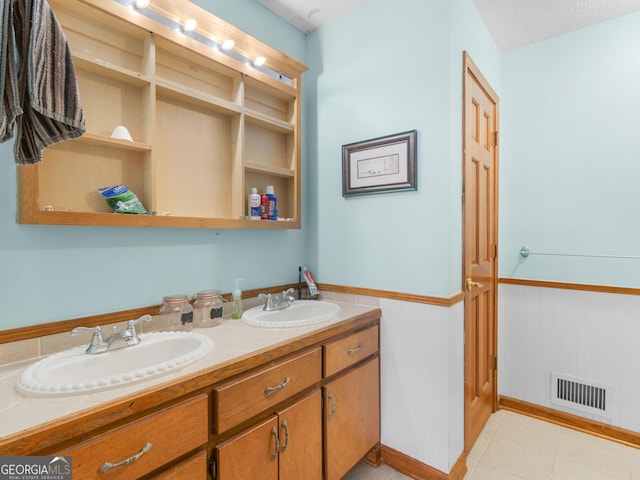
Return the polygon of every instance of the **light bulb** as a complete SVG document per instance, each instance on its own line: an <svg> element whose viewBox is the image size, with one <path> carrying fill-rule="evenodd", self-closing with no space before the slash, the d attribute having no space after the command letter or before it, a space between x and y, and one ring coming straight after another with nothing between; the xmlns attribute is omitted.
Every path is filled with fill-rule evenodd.
<svg viewBox="0 0 640 480"><path fill-rule="evenodd" d="M234 40L228 39L222 43L222 49L225 50L230 50L234 47L235 43Z"/></svg>
<svg viewBox="0 0 640 480"><path fill-rule="evenodd" d="M134 3L135 7L138 9L143 9L148 7L150 3L150 0L135 0Z"/></svg>
<svg viewBox="0 0 640 480"><path fill-rule="evenodd" d="M197 25L197 21L192 18L186 19L183 25L183 31L187 32L194 31Z"/></svg>
<svg viewBox="0 0 640 480"><path fill-rule="evenodd" d="M265 64L266 62L266 58L263 56L257 56L253 62L253 64L256 66L261 66Z"/></svg>

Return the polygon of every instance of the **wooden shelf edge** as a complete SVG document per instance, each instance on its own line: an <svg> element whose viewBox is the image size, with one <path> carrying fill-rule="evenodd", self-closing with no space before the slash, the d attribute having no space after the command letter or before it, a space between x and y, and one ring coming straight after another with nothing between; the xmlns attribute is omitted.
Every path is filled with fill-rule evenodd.
<svg viewBox="0 0 640 480"><path fill-rule="evenodd" d="M245 170L253 172L267 174L285 178L291 178L295 177L295 173L293 170L286 168L273 166L245 163L244 166Z"/></svg>
<svg viewBox="0 0 640 480"><path fill-rule="evenodd" d="M185 102L228 114L240 114L241 110L240 106L232 102L195 90L186 88L165 80L156 80L156 86L158 95L163 95L185 101Z"/></svg>
<svg viewBox="0 0 640 480"><path fill-rule="evenodd" d="M246 108L244 110L246 121L253 124L276 130L282 133L289 134L295 132L295 126L291 123L285 121L270 117L259 112Z"/></svg>
<svg viewBox="0 0 640 480"><path fill-rule="evenodd" d="M84 135L72 140L78 142L88 144L115 148L140 152L147 152L152 150L152 145L140 142L123 140L97 134L85 133Z"/></svg>
<svg viewBox="0 0 640 480"><path fill-rule="evenodd" d="M143 87L148 86L152 83L151 79L140 72L132 71L94 57L77 53L72 54L74 64L76 68L90 72L99 74L109 78L115 79L134 86Z"/></svg>
<svg viewBox="0 0 640 480"><path fill-rule="evenodd" d="M51 225L82 226L121 226L128 227L193 228L224 229L300 229L300 221L258 221L235 219L173 216L164 216L87 212L42 211L44 210L28 211L21 208L17 223L26 224Z"/></svg>

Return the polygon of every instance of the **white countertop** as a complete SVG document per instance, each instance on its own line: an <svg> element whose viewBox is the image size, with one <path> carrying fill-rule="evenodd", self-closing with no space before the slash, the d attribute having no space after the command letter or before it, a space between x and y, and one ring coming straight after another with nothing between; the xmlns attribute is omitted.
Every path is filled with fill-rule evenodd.
<svg viewBox="0 0 640 480"><path fill-rule="evenodd" d="M310 326L289 328L259 328L247 325L241 320L225 320L218 326L207 328L194 328L194 332L206 335L214 341L214 348L209 354L177 371L155 378L121 387L95 393L53 398L39 398L23 396L16 391L15 384L22 370L43 357L0 367L0 440L33 429L41 430L49 425L61 423L68 419L75 418L84 412L119 401L126 397L143 391L155 389L163 385L173 383L178 379L196 376L232 360L252 354L257 354L274 346L325 328L353 317L376 309L376 307L337 302L341 306L340 316L326 322Z"/></svg>

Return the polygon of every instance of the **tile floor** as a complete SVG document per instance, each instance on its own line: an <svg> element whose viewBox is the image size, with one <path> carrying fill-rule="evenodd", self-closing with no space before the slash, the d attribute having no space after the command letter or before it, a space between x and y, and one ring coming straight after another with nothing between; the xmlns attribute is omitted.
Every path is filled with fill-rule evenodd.
<svg viewBox="0 0 640 480"><path fill-rule="evenodd" d="M640 480L640 450L605 440L586 434L504 410L500 410L492 415L467 459L468 471L463 480ZM403 480L409 478L384 465L377 469L360 463L343 480Z"/></svg>

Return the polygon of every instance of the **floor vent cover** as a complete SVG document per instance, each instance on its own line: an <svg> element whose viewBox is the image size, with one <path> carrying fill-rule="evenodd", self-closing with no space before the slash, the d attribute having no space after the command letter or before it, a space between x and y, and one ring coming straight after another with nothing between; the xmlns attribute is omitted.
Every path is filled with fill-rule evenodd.
<svg viewBox="0 0 640 480"><path fill-rule="evenodd" d="M554 372L552 374L551 403L560 405L587 413L609 418L611 417L611 413L613 401L613 390L611 386Z"/></svg>

